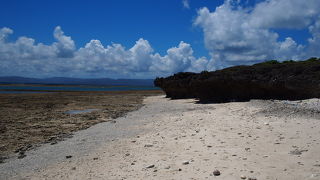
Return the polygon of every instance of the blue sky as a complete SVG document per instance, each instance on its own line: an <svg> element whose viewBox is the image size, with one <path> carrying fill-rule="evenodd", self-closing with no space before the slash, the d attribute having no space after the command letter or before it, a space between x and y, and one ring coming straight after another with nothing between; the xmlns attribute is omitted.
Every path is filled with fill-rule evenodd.
<svg viewBox="0 0 320 180"><path fill-rule="evenodd" d="M105 43L110 44L111 42L120 43L126 47L130 47L134 45L135 41L141 38L147 39L150 43L160 54L164 54L168 48L175 46L181 41L191 43L196 55L203 56L208 56L208 52L204 49L203 42L202 33L200 29L192 26L192 21L197 15L196 9L206 6L214 8L219 5L223 4L223 0L211 0L194 1L190 2L190 9L184 8L181 0L106 0L108 1L100 0L93 1L87 0L70 0L66 1L32 0L25 1L17 0L7 0L0 10L0 27L9 27L15 31L11 38L13 40L20 36L26 36L34 38L38 42L42 42L46 44L51 44L54 40L52 33L53 29L57 26L61 26L66 34L70 35L75 41L77 47L82 47L92 39L98 39Z"/></svg>
<svg viewBox="0 0 320 180"><path fill-rule="evenodd" d="M133 78L153 78L157 76L165 76L182 71L191 71L214 70L235 65L256 63L270 59L286 60L291 59L302 59L314 56L319 56L318 49L320 45L320 3L316 0L305 1L297 0L271 0L267 1L259 0L122 0L95 1L83 0L54 1L45 0L2 0L0 10L0 76L54 77L59 76L96 78L94 77Z"/></svg>

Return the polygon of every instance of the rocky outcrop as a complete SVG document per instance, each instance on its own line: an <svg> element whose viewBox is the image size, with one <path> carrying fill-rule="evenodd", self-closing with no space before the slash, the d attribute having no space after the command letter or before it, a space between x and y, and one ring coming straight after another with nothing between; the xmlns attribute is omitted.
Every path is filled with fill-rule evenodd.
<svg viewBox="0 0 320 180"><path fill-rule="evenodd" d="M164 78L156 78L154 82L155 86L162 88L165 92L168 98L176 99L185 98L196 98L203 102L209 101L210 102L247 101L251 99L280 99L295 100L320 97L320 58L311 58L305 61L286 61L281 63L274 60L249 66L236 66L216 71L210 72L204 71L200 73L192 73L186 72L180 73Z"/></svg>

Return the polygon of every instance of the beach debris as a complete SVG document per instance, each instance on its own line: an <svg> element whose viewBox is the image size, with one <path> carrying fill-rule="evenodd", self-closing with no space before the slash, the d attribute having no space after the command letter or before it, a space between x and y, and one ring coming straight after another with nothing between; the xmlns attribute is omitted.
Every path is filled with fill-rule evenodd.
<svg viewBox="0 0 320 180"><path fill-rule="evenodd" d="M132 161L131 165L135 165L134 161L133 163Z"/></svg>
<svg viewBox="0 0 320 180"><path fill-rule="evenodd" d="M269 125L269 123L267 122L265 122L264 125Z"/></svg>
<svg viewBox="0 0 320 180"><path fill-rule="evenodd" d="M154 168L156 166L153 164L149 165L145 168Z"/></svg>
<svg viewBox="0 0 320 180"><path fill-rule="evenodd" d="M179 167L178 171L182 171L181 167L180 169Z"/></svg>
<svg viewBox="0 0 320 180"><path fill-rule="evenodd" d="M66 159L69 159L73 157L71 155L67 155L66 157L65 155Z"/></svg>
<svg viewBox="0 0 320 180"><path fill-rule="evenodd" d="M241 179L245 179L248 178L244 175L241 175L240 177Z"/></svg>
<svg viewBox="0 0 320 180"><path fill-rule="evenodd" d="M170 169L170 168L169 164L168 166L165 166L164 169Z"/></svg>
<svg viewBox="0 0 320 180"><path fill-rule="evenodd" d="M153 145L151 144L145 144L144 147L153 147Z"/></svg>
<svg viewBox="0 0 320 180"><path fill-rule="evenodd" d="M294 155L301 155L303 152L307 152L309 150L302 150L296 149L291 151L290 150L289 154Z"/></svg>
<svg viewBox="0 0 320 180"><path fill-rule="evenodd" d="M94 157L93 160L98 160L98 157Z"/></svg>
<svg viewBox="0 0 320 180"><path fill-rule="evenodd" d="M185 165L189 164L191 162L187 161L183 161L182 164Z"/></svg>
<svg viewBox="0 0 320 180"><path fill-rule="evenodd" d="M221 175L220 171L216 169L216 170L213 171L213 175L216 176L220 176Z"/></svg>
<svg viewBox="0 0 320 180"><path fill-rule="evenodd" d="M137 141L135 140L130 141L133 143L134 143Z"/></svg>
<svg viewBox="0 0 320 180"><path fill-rule="evenodd" d="M130 156L130 153L126 153L125 156Z"/></svg>

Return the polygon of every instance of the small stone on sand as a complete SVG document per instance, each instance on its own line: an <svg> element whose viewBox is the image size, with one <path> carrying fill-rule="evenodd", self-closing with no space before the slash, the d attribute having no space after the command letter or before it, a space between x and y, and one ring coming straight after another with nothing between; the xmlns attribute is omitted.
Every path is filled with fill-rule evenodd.
<svg viewBox="0 0 320 180"><path fill-rule="evenodd" d="M190 163L191 162L187 161L183 161L183 163L181 164L186 165Z"/></svg>
<svg viewBox="0 0 320 180"><path fill-rule="evenodd" d="M221 175L220 171L218 170L214 170L213 173L214 176L217 176Z"/></svg>
<svg viewBox="0 0 320 180"><path fill-rule="evenodd" d="M154 168L155 166L156 165L152 164L146 167L147 168Z"/></svg>

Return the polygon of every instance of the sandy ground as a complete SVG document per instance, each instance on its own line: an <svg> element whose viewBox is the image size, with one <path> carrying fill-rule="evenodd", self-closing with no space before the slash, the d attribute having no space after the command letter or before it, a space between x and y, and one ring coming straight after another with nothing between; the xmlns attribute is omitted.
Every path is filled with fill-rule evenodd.
<svg viewBox="0 0 320 180"><path fill-rule="evenodd" d="M116 123L101 123L75 134L74 137L51 146L46 146L29 152L26 158L19 160L14 160L0 165L0 178L5 179L132 179L212 179L235 180L240 179L277 180L289 180L320 179L320 122L318 114L319 100L315 99L296 102L276 101L261 101L239 102L216 104L198 104L193 100L169 100L160 95L145 98L145 106L137 111L129 113L126 117L118 118ZM220 170L221 176L212 175L214 170ZM69 155L73 157L66 158Z"/></svg>

